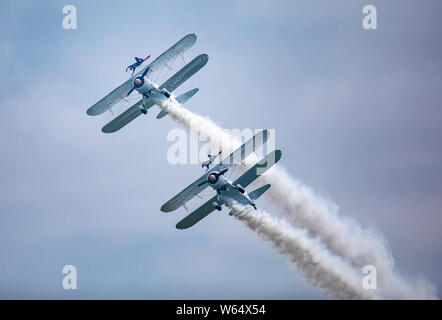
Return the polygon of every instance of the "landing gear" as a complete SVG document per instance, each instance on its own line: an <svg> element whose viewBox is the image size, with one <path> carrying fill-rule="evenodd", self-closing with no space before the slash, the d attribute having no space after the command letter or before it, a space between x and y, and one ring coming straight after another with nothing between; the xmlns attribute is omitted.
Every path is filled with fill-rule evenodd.
<svg viewBox="0 0 442 320"><path fill-rule="evenodd" d="M244 194L245 190L242 186L238 185L237 184L236 189L242 194Z"/></svg>
<svg viewBox="0 0 442 320"><path fill-rule="evenodd" d="M220 205L216 202L213 202L213 206L217 209L215 210L221 211L222 209Z"/></svg>
<svg viewBox="0 0 442 320"><path fill-rule="evenodd" d="M171 93L165 92L162 93L164 94L166 98L170 98L171 95L169 94Z"/></svg>
<svg viewBox="0 0 442 320"><path fill-rule="evenodd" d="M147 113L147 111L144 107L143 109L142 107L141 112L146 115Z"/></svg>
<svg viewBox="0 0 442 320"><path fill-rule="evenodd" d="M252 204L252 206L256 211L257 209L257 208L255 204Z"/></svg>

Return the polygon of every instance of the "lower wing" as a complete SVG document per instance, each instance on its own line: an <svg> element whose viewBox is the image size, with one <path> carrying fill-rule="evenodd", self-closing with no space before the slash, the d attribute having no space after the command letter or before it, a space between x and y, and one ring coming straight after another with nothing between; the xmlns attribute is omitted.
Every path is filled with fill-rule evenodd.
<svg viewBox="0 0 442 320"><path fill-rule="evenodd" d="M208 54L201 54L195 58L176 73L160 86L161 89L165 89L169 92L172 92L202 68L208 61Z"/></svg>
<svg viewBox="0 0 442 320"><path fill-rule="evenodd" d="M126 125L142 114L141 109L143 106L143 99L142 99L128 109L108 123L102 128L102 132L107 133L111 133L115 132L119 130ZM147 109L153 105L152 103L152 105L148 106L150 105L145 106L146 108Z"/></svg>
<svg viewBox="0 0 442 320"><path fill-rule="evenodd" d="M232 183L235 185L240 184L244 188L250 184L280 160L282 153L280 150L274 150L248 170Z"/></svg>
<svg viewBox="0 0 442 320"><path fill-rule="evenodd" d="M183 219L177 223L176 228L179 229L186 229L191 227L215 210L215 207L212 203L217 202L217 198L218 197L214 196L194 211L188 215Z"/></svg>

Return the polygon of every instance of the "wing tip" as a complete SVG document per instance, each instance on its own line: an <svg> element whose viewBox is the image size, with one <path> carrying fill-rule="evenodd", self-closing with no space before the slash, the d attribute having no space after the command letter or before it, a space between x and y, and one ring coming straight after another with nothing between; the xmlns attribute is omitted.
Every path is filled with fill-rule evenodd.
<svg viewBox="0 0 442 320"><path fill-rule="evenodd" d="M206 63L208 63L206 62L210 59L209 58L208 54L204 54L206 53L200 55L200 57L202 57Z"/></svg>
<svg viewBox="0 0 442 320"><path fill-rule="evenodd" d="M95 116L101 113L96 112L92 107L90 108L86 111L87 116L88 115L91 116Z"/></svg>
<svg viewBox="0 0 442 320"><path fill-rule="evenodd" d="M274 151L275 155L275 164L281 159L282 155L282 151L278 149L277 149Z"/></svg>
<svg viewBox="0 0 442 320"><path fill-rule="evenodd" d="M105 126L101 129L102 133L106 133L107 134L115 132L115 131L108 129L107 126Z"/></svg>
<svg viewBox="0 0 442 320"><path fill-rule="evenodd" d="M185 223L182 222L184 221L181 221L177 223L175 227L177 228L175 229L182 230L187 229L191 227L193 225L189 225L191 226L185 224Z"/></svg>
<svg viewBox="0 0 442 320"><path fill-rule="evenodd" d="M161 211L165 213L169 213L175 210L174 209L174 208L169 207L167 203L163 205L160 209L160 211Z"/></svg>
<svg viewBox="0 0 442 320"><path fill-rule="evenodd" d="M191 33L187 34L187 35L183 37L183 41L185 39L189 39L191 41L190 46L193 46L195 43L197 39L197 35L194 33Z"/></svg>

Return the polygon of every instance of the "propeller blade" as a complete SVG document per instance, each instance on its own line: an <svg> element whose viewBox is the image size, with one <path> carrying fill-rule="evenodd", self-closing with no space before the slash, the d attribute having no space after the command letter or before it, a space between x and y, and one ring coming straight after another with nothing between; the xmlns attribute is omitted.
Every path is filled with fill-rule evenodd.
<svg viewBox="0 0 442 320"><path fill-rule="evenodd" d="M220 172L219 171L219 175L224 175L229 169L230 168L226 168Z"/></svg>
<svg viewBox="0 0 442 320"><path fill-rule="evenodd" d="M135 86L133 86L130 91L126 94L126 97L128 97L132 92L135 88Z"/></svg>
<svg viewBox="0 0 442 320"><path fill-rule="evenodd" d="M148 65L143 72L142 75L144 77L145 77L147 73L150 69L150 68Z"/></svg>

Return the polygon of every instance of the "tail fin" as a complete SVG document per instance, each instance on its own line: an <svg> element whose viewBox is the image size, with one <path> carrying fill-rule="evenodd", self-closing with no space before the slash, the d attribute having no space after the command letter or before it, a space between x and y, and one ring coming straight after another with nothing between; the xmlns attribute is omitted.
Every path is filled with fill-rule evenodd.
<svg viewBox="0 0 442 320"><path fill-rule="evenodd" d="M200 90L197 88L195 88L177 97L176 98L177 102L181 103L179 104L183 104L187 101ZM168 113L164 108L157 116L157 117L155 118L160 119L167 115Z"/></svg>
<svg viewBox="0 0 442 320"><path fill-rule="evenodd" d="M267 184L249 193L249 196L251 200L255 200L259 198L262 194L268 190L271 186L270 184Z"/></svg>

